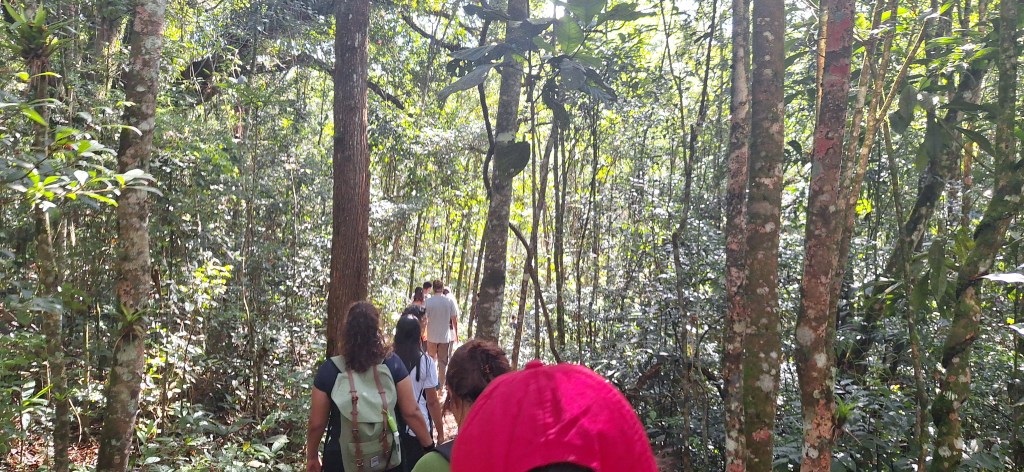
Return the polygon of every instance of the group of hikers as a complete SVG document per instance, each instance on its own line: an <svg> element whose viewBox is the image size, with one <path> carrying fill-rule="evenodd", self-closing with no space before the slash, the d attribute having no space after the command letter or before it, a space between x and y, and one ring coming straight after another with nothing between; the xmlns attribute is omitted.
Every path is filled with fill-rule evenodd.
<svg viewBox="0 0 1024 472"><path fill-rule="evenodd" d="M623 394L597 374L583 366L569 364L545 365L537 359L528 363L523 370L513 372L505 352L492 342L472 339L451 352L458 341L459 310L456 301L439 279L416 288L411 303L397 320L392 344L386 342L379 311L371 302L356 302L349 308L341 333L341 353L322 362L314 378L306 445L307 472L482 472L655 472L659 470L643 427ZM446 430L443 418L449 412L458 426L458 435Z"/></svg>

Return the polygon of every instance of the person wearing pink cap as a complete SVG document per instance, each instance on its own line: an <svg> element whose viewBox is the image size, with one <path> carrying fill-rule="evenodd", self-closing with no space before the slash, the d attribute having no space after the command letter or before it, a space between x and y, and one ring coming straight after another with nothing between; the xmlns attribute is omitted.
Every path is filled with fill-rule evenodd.
<svg viewBox="0 0 1024 472"><path fill-rule="evenodd" d="M494 380L477 400L462 424L451 457L451 472L528 472L579 471L608 472L658 472L658 467L646 433L636 414L624 396L603 378L589 369L578 365L566 364L544 366L540 360L529 362L524 370L504 375Z"/></svg>

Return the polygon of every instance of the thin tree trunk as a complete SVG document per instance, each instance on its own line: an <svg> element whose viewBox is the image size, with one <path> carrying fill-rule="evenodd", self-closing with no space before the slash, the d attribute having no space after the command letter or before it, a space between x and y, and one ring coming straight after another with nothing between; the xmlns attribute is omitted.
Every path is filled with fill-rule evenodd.
<svg viewBox="0 0 1024 472"><path fill-rule="evenodd" d="M340 351L340 334L348 307L353 303L367 298L369 278L369 194L370 190L367 101L369 0L349 0L336 2L335 20L336 24L334 84L334 127L332 229L327 333L328 353L332 356Z"/></svg>
<svg viewBox="0 0 1024 472"><path fill-rule="evenodd" d="M692 356L690 351L689 334L691 326L691 316L686 288L691 283L682 259L683 239L686 235L692 203L693 171L697 157L697 144L707 116L708 108L708 86L711 64L712 46L717 25L717 0L713 0L711 4L712 10L706 47L700 97L696 119L690 126L684 168L684 183L682 208L678 224L671 237L676 294L682 331L679 341L680 355L687 359L699 357L694 343ZM693 389L692 367L696 362L687 361L681 380L681 410L682 434L680 439L681 447L681 461L680 468L685 471L693 470L693 459L690 445ZM683 99L679 96L681 109Z"/></svg>
<svg viewBox="0 0 1024 472"><path fill-rule="evenodd" d="M905 222L901 226L898 238L882 272L883 276L889 278L899 273L900 265L911 257L923 238L948 180L954 176L962 151L960 132L955 129L963 119L963 111L956 109L949 109L941 120L930 111L923 146L928 151L932 142L941 143L938 149L929 150L929 163L919 181L917 196ZM885 299L880 297L867 307L859 328L859 338L842 362L845 368L862 375L866 370L865 361L876 341L877 324L884 311ZM952 102L977 103L980 97L981 82L987 71L987 64L976 63L961 73L957 91L952 98ZM854 217L851 205L849 212L850 218ZM887 110L883 109L877 113L882 116ZM878 287L875 292L884 291L884 287Z"/></svg>
<svg viewBox="0 0 1024 472"><path fill-rule="evenodd" d="M410 267L408 287L408 291L410 298L418 285L416 277L416 269L418 264L420 251L420 241L422 233L422 216L424 211L417 212L413 242L412 252L410 255L411 262Z"/></svg>
<svg viewBox="0 0 1024 472"><path fill-rule="evenodd" d="M555 142L557 130L553 129L548 138L540 165L540 175L538 180L534 172L534 193L531 231L527 251L527 257L524 264L523 279L520 294L520 305L518 313L512 357L512 367L517 370L519 364L521 340L525 322L527 297L531 270L537 266L537 251L539 247L539 239L541 216L545 210L548 169ZM534 352L534 357L539 357L539 352ZM540 286L536 286L533 290L540 290Z"/></svg>
<svg viewBox="0 0 1024 472"><path fill-rule="evenodd" d="M1011 441L1013 445L1012 452L1012 460L1017 469L1024 469L1024 369L1020 363L1024 357L1024 336L1017 336L1014 343L1015 347L1013 365L1013 378L1008 384L1008 395L1011 405L1015 405L1012 412L1012 430ZM1019 332L1024 329L1024 299L1018 297L1016 305L1014 326ZM1019 254L1020 246L1018 246L1018 262L1020 261Z"/></svg>
<svg viewBox="0 0 1024 472"><path fill-rule="evenodd" d="M128 188L122 191L116 212L118 227L116 272L118 277L117 296L121 311L123 326L114 345L113 364L106 387L106 407L98 454L97 471L123 471L128 469L141 386L145 372L145 341L149 327L151 283L148 194L145 190ZM125 124L137 130L123 130L120 138L117 167L121 173L136 169L146 169L153 149L157 95L159 91L161 58L163 47L163 31L167 0L141 0L136 4L130 43L129 64L125 76L125 100L135 104L125 111Z"/></svg>
<svg viewBox="0 0 1024 472"><path fill-rule="evenodd" d="M42 313L41 330L46 340L47 378L50 389L47 397L54 407L53 436L53 468L59 472L66 472L70 466L68 451L70 447L70 424L66 368L66 362L64 357L63 306L58 306L57 310L49 310ZM54 251L52 226L49 213L37 204L33 209L36 228L36 262L39 284L38 295L45 297L59 297L60 277ZM50 97L49 75L42 75L50 71L50 56L40 55L29 63L31 97L36 104L44 104ZM49 155L49 128L37 123L34 127L33 149L39 155ZM49 123L49 110L47 106L38 106L36 110L44 123ZM42 29L44 25L37 23L36 28Z"/></svg>
<svg viewBox="0 0 1024 472"><path fill-rule="evenodd" d="M752 124L751 129L749 190L747 207L748 225L747 251L748 289L744 291L751 321L745 344L747 349L743 367L745 429L747 452L747 471L770 471L772 467L774 430L781 357L780 316L778 312L778 267L782 181L782 168L784 156L784 109L783 100L785 9L784 0L754 0L752 13L753 23L751 110Z"/></svg>
<svg viewBox="0 0 1024 472"><path fill-rule="evenodd" d="M843 148L850 80L850 60L854 21L854 0L829 0L824 2L825 20L824 58L819 86L819 109L812 150L812 170L808 201L804 264L801 288L801 305L796 328L796 365L799 377L804 436L801 470L825 472L831 470L832 448L836 434L835 423L834 361L835 319L832 315L831 287L837 274L839 217L845 210L840 203Z"/></svg>
<svg viewBox="0 0 1024 472"><path fill-rule="evenodd" d="M565 275L564 257L565 249L564 236L566 198L568 193L568 178L566 140L561 138L555 147L553 164L554 194L554 246L553 265L555 281L555 301L557 333L556 338L559 348L565 348L565 302L564 297Z"/></svg>
<svg viewBox="0 0 1024 472"><path fill-rule="evenodd" d="M476 338L497 341L504 300L504 292L506 276L508 232L513 179L525 168L530 156L529 143L515 141L519 125L517 118L523 79L523 67L519 62L509 58L501 71L501 81L495 129L495 150L493 166L491 173L491 192L484 234L484 265L477 308L478 326ZM506 42L512 43L525 40L525 33L522 29L522 25L528 17L529 5L527 0L510 0L508 6L509 23L507 27Z"/></svg>
<svg viewBox="0 0 1024 472"><path fill-rule="evenodd" d="M480 242L478 246L474 271L474 277L470 287L470 291L472 295L468 323L468 329L467 338L473 338L474 329L476 325L475 321L477 319L479 296L479 286L482 269L484 252L484 240L482 234Z"/></svg>
<svg viewBox="0 0 1024 472"><path fill-rule="evenodd" d="M729 172L726 193L726 284L727 312L724 330L722 366L725 400L725 472L742 472L746 470L746 444L744 432L743 381L742 377L745 333L749 324L749 314L742 291L747 278L746 253L747 226L746 221L746 194L750 137L750 80L749 76L750 0L733 0L732 33L732 57L730 117L730 132L728 158Z"/></svg>
<svg viewBox="0 0 1024 472"><path fill-rule="evenodd" d="M981 278L990 271L1002 247L1007 229L1012 219L1022 213L1020 202L1024 195L1024 160L1018 156L1015 129L1017 96L1016 91L1018 57L1016 51L1017 23L1017 0L1002 0L1000 4L998 102L1000 109L996 125L996 163L995 186L992 198L974 234L974 246L959 270L953 306L954 314L950 329L943 345L938 393L932 407L932 416L936 429L931 469L937 471L952 471L957 469L962 461L964 445L961 428L962 406L970 396L970 357L973 344L979 334L982 313L978 300Z"/></svg>

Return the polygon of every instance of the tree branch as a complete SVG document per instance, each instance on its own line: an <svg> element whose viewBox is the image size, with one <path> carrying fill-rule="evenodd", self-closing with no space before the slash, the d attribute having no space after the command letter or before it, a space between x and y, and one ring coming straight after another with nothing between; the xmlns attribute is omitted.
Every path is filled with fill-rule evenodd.
<svg viewBox="0 0 1024 472"><path fill-rule="evenodd" d="M412 30L421 36L431 41L432 44L435 44L451 52L457 51L465 48L461 45L450 42L436 37L417 25L412 17L407 13L402 13L401 18Z"/></svg>

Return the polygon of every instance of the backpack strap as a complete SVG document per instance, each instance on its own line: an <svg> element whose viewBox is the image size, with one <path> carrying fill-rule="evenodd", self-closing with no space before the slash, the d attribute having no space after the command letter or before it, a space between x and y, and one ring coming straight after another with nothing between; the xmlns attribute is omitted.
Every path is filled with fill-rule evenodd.
<svg viewBox="0 0 1024 472"><path fill-rule="evenodd" d="M349 384L352 404L352 432L356 456L355 461L357 467L360 472L363 468L363 456L361 447L361 443L359 439L358 418L358 400L359 396L354 383L353 377L354 373L351 369L346 368L346 372Z"/></svg>
<svg viewBox="0 0 1024 472"><path fill-rule="evenodd" d="M434 449L434 451L441 455L446 461L450 463L453 449L454 445L454 440L451 440L442 444Z"/></svg>
<svg viewBox="0 0 1024 472"><path fill-rule="evenodd" d="M390 449L388 447L388 435L394 433L398 432L396 426L392 432L391 430L393 426L391 414L388 410L388 402L376 366L372 370L376 386L382 402L382 412L386 422L385 426L382 430L380 438L382 449L389 449L388 457L385 464L390 464L394 451L395 443L393 441ZM397 398L396 405L397 407ZM397 392L397 384L396 389Z"/></svg>

